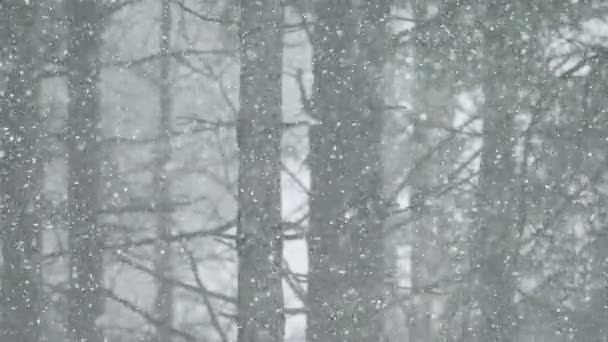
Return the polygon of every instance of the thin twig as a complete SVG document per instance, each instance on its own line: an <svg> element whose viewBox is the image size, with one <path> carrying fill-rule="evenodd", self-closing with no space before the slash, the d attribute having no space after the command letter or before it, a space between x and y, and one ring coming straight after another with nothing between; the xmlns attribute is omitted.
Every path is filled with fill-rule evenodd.
<svg viewBox="0 0 608 342"><path fill-rule="evenodd" d="M192 252L184 245L182 245L183 249L185 252L188 258L191 270L194 276L194 278L198 286L201 290L201 294L202 298L210 317L211 323L214 328L219 336L222 342L228 342L228 338L221 325L213 307L209 298L208 291L204 285L201 279L195 259Z"/></svg>
<svg viewBox="0 0 608 342"><path fill-rule="evenodd" d="M103 288L102 292L106 297L120 304L124 307L140 316L147 322L152 325L156 327L163 325L167 323L154 317L149 313L140 308L136 305L121 297L116 294L109 289ZM171 333L184 339L193 342L197 340L194 336L186 332L177 329L171 326L167 327Z"/></svg>

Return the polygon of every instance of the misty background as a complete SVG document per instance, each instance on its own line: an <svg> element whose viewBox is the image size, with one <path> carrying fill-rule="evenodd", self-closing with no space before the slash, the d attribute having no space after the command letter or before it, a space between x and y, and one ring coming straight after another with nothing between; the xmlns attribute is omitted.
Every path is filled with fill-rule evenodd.
<svg viewBox="0 0 608 342"><path fill-rule="evenodd" d="M291 342L471 341L475 342L608 341L608 0L0 0L0 196L1 205L0 342L194 341Z"/></svg>

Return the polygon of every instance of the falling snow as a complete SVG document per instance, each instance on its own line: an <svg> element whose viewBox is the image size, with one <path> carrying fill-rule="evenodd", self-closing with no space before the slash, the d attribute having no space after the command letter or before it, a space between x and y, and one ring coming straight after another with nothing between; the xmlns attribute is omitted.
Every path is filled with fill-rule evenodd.
<svg viewBox="0 0 608 342"><path fill-rule="evenodd" d="M348 1L204 0L0 0L0 342L196 341L245 342L608 341L608 1L538 0L352 0Z"/></svg>

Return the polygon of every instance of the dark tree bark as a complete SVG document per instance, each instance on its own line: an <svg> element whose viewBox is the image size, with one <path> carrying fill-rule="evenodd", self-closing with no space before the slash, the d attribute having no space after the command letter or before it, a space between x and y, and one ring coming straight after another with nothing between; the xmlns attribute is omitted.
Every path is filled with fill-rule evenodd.
<svg viewBox="0 0 608 342"><path fill-rule="evenodd" d="M237 317L239 342L278 342L284 339L284 316L281 268L282 264L282 250L281 199L280 195L282 118L281 112L282 100L282 38L283 10L281 0L263 0L257 1L241 0L240 40L241 44L240 105L237 129L237 137L239 150L238 211L238 282Z"/></svg>
<svg viewBox="0 0 608 342"><path fill-rule="evenodd" d="M1 300L2 320L0 340L10 342L34 342L40 339L41 291L40 286L39 243L39 223L36 217L39 196L42 167L39 150L42 135L41 126L41 118L37 109L38 93L37 70L40 65L37 57L40 53L38 26L39 22L40 6L36 2L10 1L0 3L0 30L6 30L0 36L0 54L4 59L2 64L8 68L5 89L0 90L0 170L1 230L3 266Z"/></svg>
<svg viewBox="0 0 608 342"><path fill-rule="evenodd" d="M318 2L315 8L316 17L313 66L314 82L312 100L314 105L313 114L321 123L310 128L310 159L311 174L310 229L308 237L309 259L308 322L307 341L383 341L382 310L385 298L385 272L382 224L384 205L382 200L383 172L381 157L381 139L383 127L383 100L382 77L386 51L386 17L389 11L389 0L369 0L357 5L350 1Z"/></svg>
<svg viewBox="0 0 608 342"><path fill-rule="evenodd" d="M171 330L173 319L173 298L171 280L172 259L171 246L168 239L171 233L171 212L167 210L171 201L170 184L167 166L171 159L171 125L172 103L172 93L170 76L171 64L170 50L172 21L171 16L171 5L169 0L163 0L161 4L160 49L162 56L160 62L160 72L159 105L160 113L157 157L154 178L155 193L159 195L157 206L163 207L157 218L157 235L159 239L157 246L156 265L156 271L159 276L156 303L159 321L163 324L157 327L157 342L171 342Z"/></svg>
<svg viewBox="0 0 608 342"><path fill-rule="evenodd" d="M68 51L66 62L69 95L67 137L68 161L68 203L70 263L70 285L68 326L74 341L103 342L103 334L96 324L96 320L103 313L103 258L102 251L104 235L98 224L97 214L100 208L100 150L99 141L100 95L97 87L100 69L99 56L103 19L101 15L102 10L100 0L68 0L66 4L66 14L69 34Z"/></svg>

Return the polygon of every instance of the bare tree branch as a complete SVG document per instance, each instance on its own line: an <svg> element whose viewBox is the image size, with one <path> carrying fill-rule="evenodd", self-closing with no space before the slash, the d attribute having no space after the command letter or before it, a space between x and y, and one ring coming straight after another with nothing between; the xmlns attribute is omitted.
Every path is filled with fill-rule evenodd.
<svg viewBox="0 0 608 342"><path fill-rule="evenodd" d="M203 289L176 279L165 277L157 273L153 270L141 264L122 254L114 253L117 260L135 269L161 280L168 282L173 286L177 287L202 296L204 295L214 299L219 300L236 306L236 299L230 296L209 290L203 290Z"/></svg>
<svg viewBox="0 0 608 342"><path fill-rule="evenodd" d="M152 316L152 315L136 305L121 297L116 294L109 289L102 289L103 294L108 298L120 304L124 307L140 316L148 323L156 327L163 325L166 323L158 319ZM171 333L175 335L185 339L185 340L194 342L196 339L193 335L170 326L168 328Z"/></svg>
<svg viewBox="0 0 608 342"><path fill-rule="evenodd" d="M122 67L129 68L155 61L168 56L174 58L184 58L190 56L208 56L212 55L221 56L232 56L236 53L233 50L221 49L199 50L201 49L184 49L182 50L172 51L168 53L158 53L142 57L125 60L115 60L103 63L102 67Z"/></svg>
<svg viewBox="0 0 608 342"><path fill-rule="evenodd" d="M204 15L185 5L184 1L176 0L172 0L171 2L176 5L182 10L187 13L198 19L206 22L224 25L233 25L238 22L230 20L216 17L212 17Z"/></svg>
<svg viewBox="0 0 608 342"><path fill-rule="evenodd" d="M228 338L221 325L214 309L209 298L208 292L201 279L195 259L191 251L186 247L188 246L183 245L184 250L188 258L191 270L194 276L196 282L201 291L202 298L210 317L211 323L214 328L219 336L222 342L228 342Z"/></svg>

